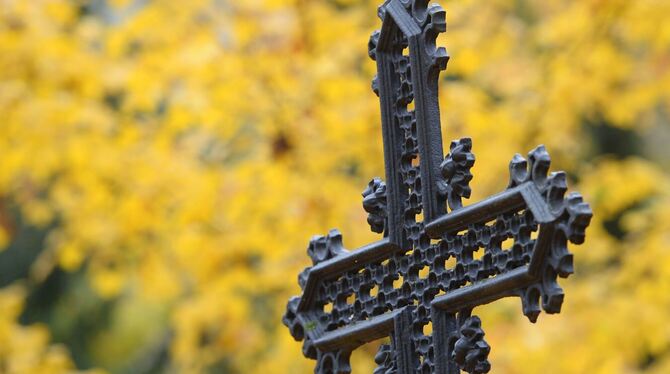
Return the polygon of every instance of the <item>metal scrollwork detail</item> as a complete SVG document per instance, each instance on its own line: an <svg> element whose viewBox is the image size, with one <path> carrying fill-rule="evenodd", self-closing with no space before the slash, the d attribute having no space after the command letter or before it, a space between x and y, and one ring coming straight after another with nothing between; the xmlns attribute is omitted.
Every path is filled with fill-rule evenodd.
<svg viewBox="0 0 670 374"><path fill-rule="evenodd" d="M370 58L374 61L376 61L376 53L378 42L379 42L380 30L375 30L371 35L368 44L368 54Z"/></svg>
<svg viewBox="0 0 670 374"><path fill-rule="evenodd" d="M566 199L567 207L566 205L567 213L569 218L567 224L568 240L574 244L582 244L585 239L585 231L590 223L593 213L588 203L584 202L582 195L577 192L571 192Z"/></svg>
<svg viewBox="0 0 670 374"><path fill-rule="evenodd" d="M301 341L304 337L304 328L298 320L297 315L297 306L299 303L300 297L292 297L287 304L287 309L282 319L282 323L289 328L292 337L297 341Z"/></svg>
<svg viewBox="0 0 670 374"><path fill-rule="evenodd" d="M379 40L380 34L380 30L375 30L371 35L368 44L368 54L370 58L375 62L377 58L377 47ZM372 80L371 86L374 93L379 97L379 82L378 77L379 76L375 75Z"/></svg>
<svg viewBox="0 0 670 374"><path fill-rule="evenodd" d="M319 352L317 359L317 364L315 372L326 374L347 374L351 373L350 359L351 351L341 350L331 352Z"/></svg>
<svg viewBox="0 0 670 374"><path fill-rule="evenodd" d="M547 175L551 161L550 157L544 145L540 145L528 153L528 161L519 154L515 154L510 164L510 180L508 188L512 188L528 181L533 181L540 190L544 190L547 186Z"/></svg>
<svg viewBox="0 0 670 374"><path fill-rule="evenodd" d="M584 242L585 230L589 224L593 214L589 204L584 202L582 196L578 193L574 192L565 197L567 189L567 177L565 172L554 172L548 175L551 159L544 146L540 145L528 154L528 161L517 153L510 163L510 189L524 183L531 182L537 187L555 219L553 226L553 234L549 242L547 257L540 270L541 281L518 291L522 301L523 312L531 322L535 322L540 312L540 301L543 310L548 314L560 313L564 297L564 292L557 282L558 277L566 278L574 272L573 261L573 255L569 252L567 243L580 244Z"/></svg>
<svg viewBox="0 0 670 374"><path fill-rule="evenodd" d="M386 184L379 178L375 178L370 181L367 187L362 193L363 199L363 205L364 209L368 214L367 222L368 222L373 232L380 233L385 232L387 212L387 203Z"/></svg>
<svg viewBox="0 0 670 374"><path fill-rule="evenodd" d="M473 166L476 158L472 152L472 142L470 138L463 138L458 140L452 141L449 154L445 158L440 167L443 178L444 178L438 186L440 193L447 197L448 204L451 210L456 210L462 208L462 198L469 198L471 194L471 189L469 184L473 177L470 170Z"/></svg>
<svg viewBox="0 0 670 374"><path fill-rule="evenodd" d="M373 374L397 374L397 369L393 355L392 348L390 344L382 344L379 348L377 353L374 358L375 362L378 366L374 369Z"/></svg>
<svg viewBox="0 0 670 374"><path fill-rule="evenodd" d="M328 235L324 236L321 235L313 236L308 246L307 253L310 257L314 265L342 254L349 253L343 246L342 241L342 235L338 229L331 229Z"/></svg>
<svg viewBox="0 0 670 374"><path fill-rule="evenodd" d="M303 324L301 320L298 316L298 306L300 301L300 297L292 297L287 304L286 312L282 318L282 322L289 330L291 335L295 341L303 341L302 351L304 356L313 359L318 359L318 353L308 332L310 330L314 329L315 325L312 323Z"/></svg>
<svg viewBox="0 0 670 374"><path fill-rule="evenodd" d="M429 59L430 66L438 70L433 72L434 79L437 80L437 73L440 71L446 70L449 59L446 49L443 47L436 47L436 40L439 34L445 32L447 27L446 20L446 12L439 4L431 4L427 10L427 25L424 31L423 35L425 43L425 52Z"/></svg>
<svg viewBox="0 0 670 374"><path fill-rule="evenodd" d="M485 334L481 326L481 321L478 316L473 316L466 319L460 328L458 335L458 339L455 343L452 358L459 366L463 370L471 374L484 374L490 371L491 366L488 360L488 356L490 352L490 347L484 339Z"/></svg>

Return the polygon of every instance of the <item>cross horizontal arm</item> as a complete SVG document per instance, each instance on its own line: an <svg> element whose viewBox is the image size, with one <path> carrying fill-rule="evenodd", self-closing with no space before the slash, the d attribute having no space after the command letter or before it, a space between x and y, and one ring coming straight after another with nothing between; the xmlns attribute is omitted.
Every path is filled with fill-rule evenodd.
<svg viewBox="0 0 670 374"><path fill-rule="evenodd" d="M556 218L550 211L548 204L542 198L539 191L532 182L528 182L516 187L505 191L490 197L482 201L442 216L427 224L426 227L426 232L430 238L439 238L445 233L458 231L465 228L474 223L488 221L504 213L517 210L523 206L527 206L533 214L535 219L538 223L543 223L550 222Z"/></svg>
<svg viewBox="0 0 670 374"><path fill-rule="evenodd" d="M326 351L336 350L345 348L352 349L369 342L389 336L389 333L393 331L393 318L403 310L399 309L392 312L381 315L370 319L370 320L354 324L325 334L319 338L314 343L315 346Z"/></svg>

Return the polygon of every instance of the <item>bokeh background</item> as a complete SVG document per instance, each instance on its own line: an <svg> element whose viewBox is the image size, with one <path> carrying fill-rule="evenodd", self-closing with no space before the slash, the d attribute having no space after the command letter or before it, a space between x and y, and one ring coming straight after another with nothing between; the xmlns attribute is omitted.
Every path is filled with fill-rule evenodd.
<svg viewBox="0 0 670 374"><path fill-rule="evenodd" d="M305 251L311 235L339 227L349 249L379 238L369 231L359 195L372 176L383 176L379 105L369 86L376 66L367 56L367 38L379 25L375 10L381 0L0 0L0 373L55 373L75 371L130 373L309 373L313 369L280 321L289 295L298 294L297 273L310 263ZM481 308L494 373L670 373L670 0L441 0L448 17L448 32L439 39L453 57L439 81L444 140L472 136L476 157L473 201L506 188L508 162L516 152L526 153L541 142L547 146L556 168L568 171L572 189L583 193L595 212L585 245L575 248L576 275L562 282L567 295L562 315L542 315L535 326L524 319L518 298ZM374 343L353 354L354 373L372 372Z"/></svg>

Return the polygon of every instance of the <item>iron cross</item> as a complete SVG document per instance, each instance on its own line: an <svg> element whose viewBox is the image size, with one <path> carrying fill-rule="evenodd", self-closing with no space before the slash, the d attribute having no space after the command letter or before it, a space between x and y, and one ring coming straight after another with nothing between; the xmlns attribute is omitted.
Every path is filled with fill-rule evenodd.
<svg viewBox="0 0 670 374"><path fill-rule="evenodd" d="M312 237L307 250L313 264L298 276L303 295L289 299L283 322L296 340L303 340L303 354L316 361L315 373L350 373L349 354L362 344L390 336L390 344L382 344L375 358L378 366L374 374L397 373L486 373L491 369L487 358L491 347L485 341L480 319L472 314L473 308L506 297L520 297L524 315L536 322L541 309L548 313L560 313L564 294L556 279L573 273L573 258L566 243L582 244L592 216L592 210L577 192L566 195L566 174L562 172L549 173L550 156L542 145L529 152L527 160L518 154L510 161L508 189L471 205L463 206L462 199L470 196L471 168L475 162L471 140L467 138L451 141L448 154L443 156L438 99L438 77L449 61L445 48L436 47L436 36L446 30L445 10L427 0L389 0L380 5L378 14L383 26L370 37L369 55L377 63L377 75L373 80L372 88L380 99L386 182L378 178L372 180L363 193L363 203L372 231L383 234L383 239L350 252L343 248L341 234L333 229L328 235ZM430 324L433 332L424 332L424 327Z"/></svg>

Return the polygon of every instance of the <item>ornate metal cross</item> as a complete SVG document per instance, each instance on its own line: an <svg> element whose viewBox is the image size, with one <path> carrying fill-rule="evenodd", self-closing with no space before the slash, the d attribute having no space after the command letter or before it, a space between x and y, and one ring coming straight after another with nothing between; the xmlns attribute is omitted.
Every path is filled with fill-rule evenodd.
<svg viewBox="0 0 670 374"><path fill-rule="evenodd" d="M527 160L518 154L510 161L510 180L507 190L472 205L462 206L462 199L470 196L471 168L475 161L469 138L452 141L448 155L443 158L437 90L440 71L445 69L449 58L444 48L435 47L436 36L446 30L445 10L427 0L388 0L378 8L383 26L370 37L369 55L377 64L378 75L373 80L373 89L380 97L384 148L386 183L377 178L372 180L363 193L363 202L372 231L383 234L383 239L350 252L343 248L341 234L333 229L328 235L312 237L307 251L313 263L298 276L303 295L290 299L283 321L296 340L303 340L303 354L316 361L315 373L350 373L349 354L362 344L389 336L391 344L383 344L375 358L378 367L374 374L393 373L486 373L491 369L487 358L490 348L486 342L479 318L471 314L473 308L509 296L520 296L524 314L534 323L541 309L548 313L559 313L564 296L556 277L566 277L573 272L573 259L566 243L581 244L593 213L578 193L565 194L567 189L565 172L548 173L551 159L544 147L539 146L530 152ZM432 323L432 333L423 329Z"/></svg>

